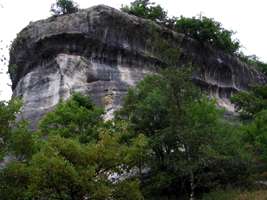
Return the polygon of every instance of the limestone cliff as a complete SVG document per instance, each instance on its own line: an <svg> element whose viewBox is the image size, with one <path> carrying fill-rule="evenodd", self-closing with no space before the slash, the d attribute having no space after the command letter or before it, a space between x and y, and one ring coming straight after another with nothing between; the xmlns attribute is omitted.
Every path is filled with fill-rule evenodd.
<svg viewBox="0 0 267 200"><path fill-rule="evenodd" d="M20 32L13 44L10 55L10 69L12 81L13 95L22 97L24 101L22 116L27 119L31 120L33 124L45 113L49 111L62 99L66 99L75 91L90 95L94 102L105 107L108 119L112 114L112 112L120 106L124 95L129 87L134 85L147 74L156 72L161 68L173 66L178 67L189 63L198 67L193 77L197 84L217 97L221 105L232 109L228 100L229 96L235 91L246 89L251 84L265 82L265 77L254 69L233 56L207 46L202 45L191 39L160 26L150 21L135 17L106 6L100 5L73 14L54 17L32 23Z"/></svg>

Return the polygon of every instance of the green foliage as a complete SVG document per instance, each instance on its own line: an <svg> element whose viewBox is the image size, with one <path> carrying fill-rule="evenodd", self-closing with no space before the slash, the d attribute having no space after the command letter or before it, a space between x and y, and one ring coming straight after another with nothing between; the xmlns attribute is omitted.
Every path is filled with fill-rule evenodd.
<svg viewBox="0 0 267 200"><path fill-rule="evenodd" d="M152 3L148 0L136 0L132 2L130 6L124 6L120 9L123 11L136 16L155 21L159 23L164 23L167 19L167 12L159 5L154 5L156 4L152 2Z"/></svg>
<svg viewBox="0 0 267 200"><path fill-rule="evenodd" d="M194 39L198 41L202 44L207 44L231 54L237 53L240 47L240 44L238 40L232 38L234 33L233 31L223 28L221 23L218 22L211 18L203 16L188 18L182 16L178 18L178 17L169 18L166 11L159 5L156 5L148 0L135 0L128 6L124 6L120 9L123 11L136 16L152 20L185 35Z"/></svg>
<svg viewBox="0 0 267 200"><path fill-rule="evenodd" d="M242 128L243 137L244 139L244 143L250 151L252 151L254 156L253 163L253 173L257 178L260 174L260 179L266 179L266 171L267 167L266 163L267 157L266 158L267 148L266 144L267 134L266 136L267 130L267 100L266 102L267 94L267 85L257 86L252 87L250 91L246 92L240 92L233 96L232 101L235 105L237 110L240 114L241 119L245 122Z"/></svg>
<svg viewBox="0 0 267 200"><path fill-rule="evenodd" d="M258 113L253 117L255 117L253 121L247 125L244 129L245 139L252 149L254 153L255 157L265 161L266 163L267 159L267 146L266 142L267 136L267 110L265 109Z"/></svg>
<svg viewBox="0 0 267 200"><path fill-rule="evenodd" d="M53 112L47 114L41 121L39 126L41 131L44 135L53 134L58 134L64 137L76 137L82 142L87 142L96 137L96 130L98 126L102 123L102 116L104 112L103 109L96 107L88 97L80 95L81 94L76 93L66 102L60 102Z"/></svg>
<svg viewBox="0 0 267 200"><path fill-rule="evenodd" d="M265 75L267 75L267 63L260 61L258 57L256 55L252 55L248 56L245 55L241 52L238 56L241 60L251 66L253 66L260 71Z"/></svg>
<svg viewBox="0 0 267 200"><path fill-rule="evenodd" d="M0 144L1 142L0 149L0 157L2 158L5 153L5 152L7 149L8 142L12 131L12 127L15 125L16 113L17 115L19 111L21 106L21 101L17 99L12 99L11 101L7 102L0 101L0 106Z"/></svg>
<svg viewBox="0 0 267 200"><path fill-rule="evenodd" d="M244 93L254 97L251 102L249 96L237 98L241 111L246 110L254 121L245 125L240 124L234 125L222 119L223 111L218 109L215 101L204 95L192 82L192 70L190 66L177 69L170 69L156 75L149 75L134 88L130 89L122 107L116 114L116 120L105 122L102 118L104 111L95 106L89 98L80 94L74 94L68 101L60 102L53 112L49 113L41 120L38 130L34 133L28 129L26 121L16 122L16 115L20 109L21 101L15 100L0 103L0 129L3 155L8 155L13 159L0 170L0 196L4 199L51 199L78 200L87 198L96 200L113 199L120 200L167 199L179 199L181 194L194 198L197 191L207 191L221 186L245 184L251 172L251 163L256 161L261 164L266 161L267 146L265 142L267 138L267 115L265 101L267 96L266 87L256 87L249 93ZM217 193L205 195L205 199L216 198ZM251 157L250 150L255 157Z"/></svg>
<svg viewBox="0 0 267 200"><path fill-rule="evenodd" d="M23 163L14 161L10 163L5 167L5 168L0 171L0 191L1 199L16 200L22 200L31 199L26 197L28 197L27 184L29 183L29 179L31 172L27 167L27 165Z"/></svg>
<svg viewBox="0 0 267 200"><path fill-rule="evenodd" d="M245 119L252 119L255 115L256 114L265 109L267 109L267 99L266 101L267 95L267 86L265 85L263 86L253 86L250 91L242 91L234 95L231 99L232 103L234 103L237 111L240 112L242 118Z"/></svg>
<svg viewBox="0 0 267 200"><path fill-rule="evenodd" d="M250 188L246 190L242 189L230 188L228 188L223 190L221 189L217 190L204 195L202 199L203 200L245 200L264 200L267 198L267 194L266 189L260 189L254 188L252 189Z"/></svg>
<svg viewBox="0 0 267 200"><path fill-rule="evenodd" d="M239 50L240 46L239 41L235 40L232 39L233 33L233 31L231 31L224 29L220 23L210 18L203 16L198 16L200 17L195 17L191 18L181 17L176 21L175 25L175 29L177 32L184 33L185 35L197 40L203 44L207 43L208 44L229 53L235 53Z"/></svg>
<svg viewBox="0 0 267 200"><path fill-rule="evenodd" d="M145 137L141 135L136 138L128 139L128 125L124 122L104 122L101 116L103 111L93 105L89 98L75 93L72 98L65 102L61 102L54 111L48 114L40 123L40 129L37 134L30 134L25 123L22 123L13 130L11 136L9 146L9 153L18 159L10 161L0 173L0 195L6 199L51 199L77 200L89 198L92 199L127 199L142 200L143 198L139 186L139 181L134 177L126 177L122 179L118 178L133 170L144 158L139 156L147 144Z"/></svg>
<svg viewBox="0 0 267 200"><path fill-rule="evenodd" d="M161 66L163 67L176 66L179 60L181 52L181 50L179 47L179 45L175 44L174 43L163 36L161 30L158 29L152 24L151 23L149 28L151 33L152 33L150 37L148 42L150 42L153 47L153 54L157 56L160 60L164 62L165 66Z"/></svg>
<svg viewBox="0 0 267 200"><path fill-rule="evenodd" d="M159 75L152 75L147 77L137 85L136 89L130 89L125 99L123 107L117 114L116 118L128 120L131 126L136 133L142 132L148 138L150 149L146 151L150 153L146 164L151 169L149 179L144 188L147 197L152 197L166 195L178 195L179 191L184 190L182 184L187 182L187 186L191 185L191 194L194 195L194 192L197 187L214 187L218 184L228 182L234 178L235 183L247 175L248 157L241 143L240 135L234 133L238 128L222 122L221 117L222 112L218 110L214 101L208 99L202 95L200 91L191 81L191 70L185 69L166 71ZM231 167L242 167L245 169L234 170L230 171ZM219 172L221 169L228 170L226 174ZM229 177L221 177L217 175L219 174L225 176L229 173Z"/></svg>
<svg viewBox="0 0 267 200"><path fill-rule="evenodd" d="M200 178L198 181L206 186L207 188L214 189L231 185L234 187L237 186L245 186L249 185L250 181L250 177L251 173L253 160L252 153L247 147L244 141L243 126L232 125L227 122L221 122L217 128L217 134L211 149L206 149L211 157L212 159L209 160L209 165L204 165L200 172L201 173Z"/></svg>
<svg viewBox="0 0 267 200"><path fill-rule="evenodd" d="M219 191L214 191L207 194L204 194L203 198L201 199L204 200L216 200L214 199L219 200L235 200L238 195L238 193L234 191L230 190L225 191L223 190L217 190Z"/></svg>
<svg viewBox="0 0 267 200"><path fill-rule="evenodd" d="M166 71L163 76L159 75L153 75L145 77L145 79L138 84L135 89L130 89L126 97L123 105L123 109L118 112L118 117L127 117L128 120L130 120L135 130L150 135L155 135L157 131L166 127L170 118L168 111L174 109L172 108L176 106L170 102L172 101L177 102L180 104L184 104L188 101L184 97L188 96L189 99L194 95L200 97L200 91L194 86L190 79L190 70L185 69L180 71L171 70L171 72ZM167 108L166 105L170 105ZM171 94L169 93L174 92Z"/></svg>
<svg viewBox="0 0 267 200"><path fill-rule="evenodd" d="M18 123L18 125L12 129L12 132L10 133L10 137L8 141L8 153L10 153L14 156L19 160L27 160L31 158L37 147L37 141L35 141L35 135L28 129L28 125L27 123L22 121L23 122Z"/></svg>
<svg viewBox="0 0 267 200"><path fill-rule="evenodd" d="M139 182L137 181L124 181L122 184L121 182L116 185L114 199L119 200L126 200L124 199L131 200L142 200L144 199L141 193L139 192L140 190Z"/></svg>
<svg viewBox="0 0 267 200"><path fill-rule="evenodd" d="M10 78L13 82L17 77L18 68L17 65L13 64L14 65L9 65L8 68L8 72L10 76Z"/></svg>
<svg viewBox="0 0 267 200"><path fill-rule="evenodd" d="M87 197L94 199L107 199L116 197L120 197L122 199L143 199L139 189L139 184L133 179L117 180L115 183L111 177L113 174L121 175L128 170L127 161L123 158L126 158L130 147L119 143L120 139L120 134L115 135L113 136L107 128L99 133L98 141L82 144L78 140L71 138L65 138L59 135L49 136L47 140L39 152L34 155L29 165L31 173L29 189L33 197L39 199L45 198L54 199L83 199ZM121 194L120 190L129 191Z"/></svg>
<svg viewBox="0 0 267 200"><path fill-rule="evenodd" d="M61 15L73 13L78 11L78 5L74 2L71 0L57 0L55 4L52 4L51 8L51 12L56 16Z"/></svg>

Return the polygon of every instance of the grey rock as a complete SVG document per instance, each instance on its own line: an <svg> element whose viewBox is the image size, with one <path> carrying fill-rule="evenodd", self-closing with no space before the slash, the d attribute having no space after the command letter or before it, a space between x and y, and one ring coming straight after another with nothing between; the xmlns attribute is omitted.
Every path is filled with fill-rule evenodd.
<svg viewBox="0 0 267 200"><path fill-rule="evenodd" d="M114 110L118 109L128 88L133 86L147 74L155 73L160 69L173 66L178 67L189 63L197 67L193 77L195 82L201 87L217 98L220 105L226 107L229 111L233 111L233 107L228 100L233 92L246 89L252 84L261 84L266 82L264 75L242 62L236 57L215 49L207 45L202 45L191 39L161 26L151 21L142 19L103 5L99 5L76 13L50 18L32 23L22 30L12 45L10 56L11 75L13 92L14 96L23 98L24 104L21 117L30 120L34 126L43 115L52 109L61 99L65 100L74 92L79 92L90 95L94 102L98 105L104 106L107 112L106 118L111 118Z"/></svg>

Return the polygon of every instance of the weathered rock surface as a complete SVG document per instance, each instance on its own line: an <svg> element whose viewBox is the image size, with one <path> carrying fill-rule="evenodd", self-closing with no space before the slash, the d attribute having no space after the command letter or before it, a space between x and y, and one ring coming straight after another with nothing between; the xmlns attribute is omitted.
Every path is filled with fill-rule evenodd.
<svg viewBox="0 0 267 200"><path fill-rule="evenodd" d="M24 105L21 116L28 119L34 124L45 113L49 111L62 99L66 99L75 91L90 95L96 104L105 106L107 113L107 118L111 117L113 111L117 109L121 104L123 97L126 93L129 86L133 86L147 74L156 72L163 67L174 66L178 67L190 63L198 67L193 78L197 84L218 98L220 104L231 111L232 109L228 99L233 92L246 89L250 84L265 83L265 77L261 74L235 57L201 44L191 39L162 27L150 21L135 17L106 6L100 5L73 14L50 18L32 23L22 30L13 44L10 56L10 60L13 95L23 97Z"/></svg>

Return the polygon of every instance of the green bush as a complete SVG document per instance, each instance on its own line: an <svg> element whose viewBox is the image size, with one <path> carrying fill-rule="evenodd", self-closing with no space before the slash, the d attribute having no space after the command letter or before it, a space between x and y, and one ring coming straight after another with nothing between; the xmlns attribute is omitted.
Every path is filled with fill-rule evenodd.
<svg viewBox="0 0 267 200"><path fill-rule="evenodd" d="M228 190L226 191L222 190L216 190L218 191L209 192L211 193L204 194L202 200L232 200L237 199L235 198L239 195L238 194L236 191Z"/></svg>
<svg viewBox="0 0 267 200"><path fill-rule="evenodd" d="M178 32L184 33L185 35L190 37L202 43L207 43L214 47L225 51L229 53L236 53L240 47L240 44L238 40L233 40L232 37L234 32L224 29L220 23L210 18L202 16L198 16L200 17L195 17L191 18L181 17L176 21L175 26L175 30Z"/></svg>
<svg viewBox="0 0 267 200"><path fill-rule="evenodd" d="M51 8L51 12L56 16L61 15L73 13L78 11L78 7L77 3L76 3L71 0L56 0L58 1L54 4L52 4Z"/></svg>
<svg viewBox="0 0 267 200"><path fill-rule="evenodd" d="M259 85L251 87L249 91L241 91L237 93L233 96L231 97L231 101L235 106L236 111L240 112L240 117L244 120L250 120L254 118L257 114L264 110L267 110L267 86L265 85L262 86Z"/></svg>
<svg viewBox="0 0 267 200"><path fill-rule="evenodd" d="M136 16L155 21L159 23L161 22L165 22L167 19L167 12L159 5L155 5L155 3L151 2L148 0L136 0L129 5L131 6L124 6L120 9L123 11Z"/></svg>
<svg viewBox="0 0 267 200"><path fill-rule="evenodd" d="M262 189L253 189L248 191L244 191L239 189L227 189L225 190L221 190L213 191L204 195L203 196L202 200L264 200L267 198L267 194L266 190Z"/></svg>
<svg viewBox="0 0 267 200"><path fill-rule="evenodd" d="M149 19L161 24L196 40L203 44L207 43L214 47L222 50L228 53L237 53L240 47L240 44L238 40L232 39L234 32L226 29L222 27L221 23L218 22L210 18L202 16L197 17L187 18L182 16L178 18L179 17L168 18L167 13L161 6L147 0L136 0L129 5L131 6L122 6L121 10L130 14L147 19Z"/></svg>
<svg viewBox="0 0 267 200"><path fill-rule="evenodd" d="M241 52L238 56L240 59L241 60L249 65L256 67L256 69L260 70L264 75L267 75L267 63L260 61L258 57L255 55L251 55L247 56L242 53Z"/></svg>

